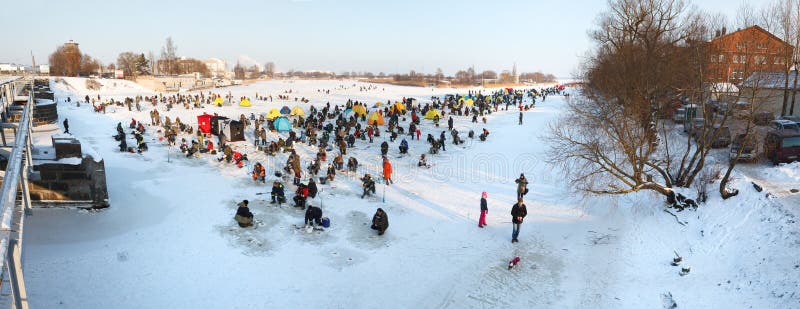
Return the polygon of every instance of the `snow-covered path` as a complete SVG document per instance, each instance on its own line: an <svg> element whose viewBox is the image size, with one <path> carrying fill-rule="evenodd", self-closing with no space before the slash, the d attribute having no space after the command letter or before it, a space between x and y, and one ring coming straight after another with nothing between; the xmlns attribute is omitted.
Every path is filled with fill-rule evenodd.
<svg viewBox="0 0 800 309"><path fill-rule="evenodd" d="M93 113L86 106L60 105L59 114L70 119L70 130L105 159L112 208L97 212L56 209L36 209L26 228L25 262L29 296L34 307L95 308L197 308L292 308L305 306L375 308L437 307L446 308L658 308L661 293L671 292L682 307L785 307L800 298L797 287L798 259L785 251L800 248L796 226L777 227L763 224L763 219L790 220L757 194L742 193L743 204L729 205L713 199L706 208L678 215L690 222L688 227L679 226L672 217L661 212L661 198L645 192L620 199L575 197L561 176L541 161L546 146L541 138L548 122L559 115L564 98L552 97L524 115L524 126L517 126L517 112L496 113L488 117L489 141L453 146L448 139L447 151L430 159L433 169L417 169L416 158L428 148L414 140L408 157L395 158L397 142L389 144L396 182L386 190L386 204L378 197L361 200L357 179L341 175L330 185L322 185L321 201L325 216L330 217L333 226L322 234L299 233L292 224L302 224L303 212L285 206L280 209L268 203L268 186L254 184L244 171L209 158L189 159L173 155L167 163L167 148L153 143L145 155L118 153L112 135L117 122L144 115L121 110L104 115ZM517 244L511 244L510 209L515 197L515 180L523 171L531 183L526 202L529 212ZM233 220L236 202L249 198L255 217L264 223L256 229L240 229ZM377 206L386 210L391 224L385 236L377 237L368 225ZM379 146L358 141L354 152L362 164L377 164ZM676 268L667 265L676 249L695 267L691 276L679 277ZM477 229L480 191L489 192L488 228ZM459 117L455 123L464 139L469 128L478 132L482 127ZM760 258L774 257L772 264L783 276L753 266ZM753 257L718 264L719 257L731 257L743 252ZM519 255L523 262L511 272L505 269L509 259ZM763 284L740 292L744 280ZM268 175L283 161L267 161ZM771 247L756 250L753 244L770 240ZM294 91L313 93L313 82ZM746 231L768 235L746 240ZM430 124L422 132L439 135ZM402 95L406 88L390 89L394 95ZM241 93L254 93L256 88L241 87ZM733 279L734 285L715 285ZM311 152L301 146L301 156ZM255 155L250 161L266 160Z"/></svg>

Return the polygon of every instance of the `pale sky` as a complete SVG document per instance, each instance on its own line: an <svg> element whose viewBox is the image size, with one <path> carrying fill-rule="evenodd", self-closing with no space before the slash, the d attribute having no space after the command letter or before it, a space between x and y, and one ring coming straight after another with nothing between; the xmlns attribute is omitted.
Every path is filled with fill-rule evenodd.
<svg viewBox="0 0 800 309"><path fill-rule="evenodd" d="M31 64L31 52L39 63L43 63L58 46L71 39L79 43L83 52L99 59L105 64L115 62L118 54L127 51L159 54L166 38L170 35L178 47L178 55L201 59L214 57L226 60L231 67L239 58L245 64L275 62L278 71L297 70L364 71L392 73L413 71L431 73L441 67L447 75L473 65L477 71L510 69L515 62L520 72L540 71L569 78L591 45L587 35L598 15L606 6L606 0L541 1L537 0L507 1L415 1L284 0L276 1L136 1L20 0L4 2L0 11L0 25L4 30L0 51L0 63ZM722 0L694 0L694 4L700 9L726 14L732 23L739 2ZM768 0L745 1L756 8Z"/></svg>

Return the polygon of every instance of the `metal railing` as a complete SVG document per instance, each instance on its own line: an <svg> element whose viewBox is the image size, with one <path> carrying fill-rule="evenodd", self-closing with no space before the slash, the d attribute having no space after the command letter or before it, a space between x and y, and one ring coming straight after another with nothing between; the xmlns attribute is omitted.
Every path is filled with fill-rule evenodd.
<svg viewBox="0 0 800 309"><path fill-rule="evenodd" d="M27 103L24 107L17 126L13 147L8 158L8 162L0 192L0 203L2 207L0 211L0 260L2 267L2 278L4 282L8 278L8 286L11 290L10 297L10 304L12 308L28 308L28 301L24 281L22 267L22 238L26 211L30 209L31 204L28 183L28 173L31 162L31 121L34 102L34 94L33 79L30 80L31 85ZM13 103L14 95L7 96L2 108L6 109ZM18 190L21 191L21 203L18 203Z"/></svg>

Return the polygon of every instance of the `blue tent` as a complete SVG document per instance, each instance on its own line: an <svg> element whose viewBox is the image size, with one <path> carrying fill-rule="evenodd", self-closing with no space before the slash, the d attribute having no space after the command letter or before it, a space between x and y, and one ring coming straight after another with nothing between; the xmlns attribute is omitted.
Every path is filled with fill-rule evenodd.
<svg viewBox="0 0 800 309"><path fill-rule="evenodd" d="M281 114L288 115L291 113L291 109L287 106L284 106L280 111Z"/></svg>
<svg viewBox="0 0 800 309"><path fill-rule="evenodd" d="M344 113L344 117L347 118L351 117L350 116L353 112L352 108L347 108Z"/></svg>
<svg viewBox="0 0 800 309"><path fill-rule="evenodd" d="M275 129L279 132L287 132L291 131L292 125L290 121L285 117L279 117L275 119L274 124Z"/></svg>

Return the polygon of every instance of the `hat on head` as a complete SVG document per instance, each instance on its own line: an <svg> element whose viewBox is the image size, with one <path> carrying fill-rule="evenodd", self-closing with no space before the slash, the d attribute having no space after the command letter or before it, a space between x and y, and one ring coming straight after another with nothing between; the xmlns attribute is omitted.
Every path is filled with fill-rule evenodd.
<svg viewBox="0 0 800 309"><path fill-rule="evenodd" d="M245 205L249 204L249 201L245 199L244 201L243 199L243 202Z"/></svg>

